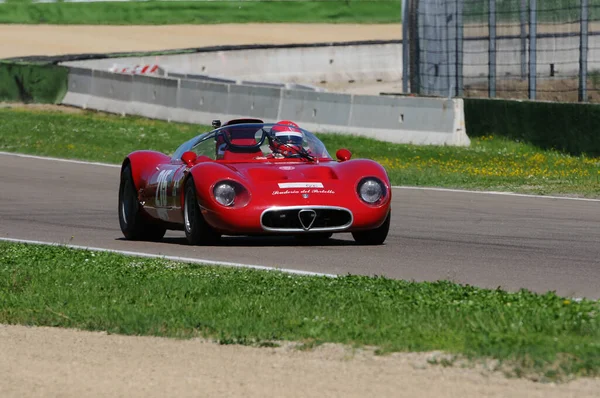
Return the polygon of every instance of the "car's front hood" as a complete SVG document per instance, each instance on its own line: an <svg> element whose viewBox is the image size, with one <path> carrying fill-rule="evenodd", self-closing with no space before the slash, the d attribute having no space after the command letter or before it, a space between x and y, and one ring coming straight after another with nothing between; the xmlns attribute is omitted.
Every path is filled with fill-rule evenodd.
<svg viewBox="0 0 600 398"><path fill-rule="evenodd" d="M290 205L297 204L299 199L303 203L320 203L330 205L335 204L337 194L348 193L354 190L354 181L343 180L336 169L337 162L307 163L295 163L277 162L279 163L245 164L230 165L248 184L253 192L253 199L277 205Z"/></svg>
<svg viewBox="0 0 600 398"><path fill-rule="evenodd" d="M245 179L250 182L257 184L268 182L280 182L284 183L290 181L301 182L338 180L339 178L335 170L336 162L308 163L284 162L278 162L274 163L246 164L239 164L229 165L232 169L241 175Z"/></svg>

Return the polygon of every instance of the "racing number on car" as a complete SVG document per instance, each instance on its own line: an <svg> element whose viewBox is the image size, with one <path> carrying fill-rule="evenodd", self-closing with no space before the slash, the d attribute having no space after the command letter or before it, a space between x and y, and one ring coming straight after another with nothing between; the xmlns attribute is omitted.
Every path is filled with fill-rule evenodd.
<svg viewBox="0 0 600 398"><path fill-rule="evenodd" d="M173 184L173 188L171 194L171 202L172 200L171 206L174 207L178 207L177 202L177 193L178 193L181 181L181 179L175 179L174 183ZM175 173L174 176L175 178Z"/></svg>
<svg viewBox="0 0 600 398"><path fill-rule="evenodd" d="M164 170L159 173L157 180L156 199L156 207L167 207L167 188L174 170Z"/></svg>

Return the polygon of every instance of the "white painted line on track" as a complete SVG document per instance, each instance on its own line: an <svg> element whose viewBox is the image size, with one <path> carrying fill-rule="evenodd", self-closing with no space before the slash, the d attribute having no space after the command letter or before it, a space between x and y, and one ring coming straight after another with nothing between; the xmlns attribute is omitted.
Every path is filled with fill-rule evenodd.
<svg viewBox="0 0 600 398"><path fill-rule="evenodd" d="M477 194L496 195L518 197L535 198L579 201L596 202L600 202L600 199L586 198L546 195L524 194L511 192L495 191L482 191L459 189L442 188L432 187L401 186L392 186L393 189L414 190L448 192L472 194Z"/></svg>
<svg viewBox="0 0 600 398"><path fill-rule="evenodd" d="M480 191L461 189L442 188L434 187L402 186L392 186L393 189L414 190L448 192L474 194L497 195L517 197L535 198L582 201L591 202L600 202L600 199L559 196L527 194L523 194L511 192L495 191ZM104 163L65 159L39 156L0 151L0 155L4 155L20 157L63 162L81 164L94 165L117 168L122 167L119 165Z"/></svg>
<svg viewBox="0 0 600 398"><path fill-rule="evenodd" d="M282 268L239 263L218 261L203 259L161 255L139 252L126 251L92 247L64 244L52 242L8 238L0 237L0 241L4 241L16 243L34 244L65 247L73 249L94 251L99 252L104 252L140 257L163 259L179 262L191 263L205 265L210 265L253 269L267 271L275 271L304 276L321 276L334 278L338 275L330 274Z"/></svg>
<svg viewBox="0 0 600 398"><path fill-rule="evenodd" d="M171 256L159 255L140 252L125 251L102 248L63 244L54 242L49 242L32 240L18 239L0 237L0 241L4 241L16 243L34 244L65 247L73 249L112 253L135 257L153 258L164 259L179 262L200 264L201 265L210 265L253 269L265 271L275 271L303 276L319 276L335 278L339 275L290 269L238 263L217 261L211 260ZM580 302L586 298L577 297L570 300Z"/></svg>
<svg viewBox="0 0 600 398"><path fill-rule="evenodd" d="M104 163L78 160L57 158L51 157L47 157L32 155L16 153L8 152L1 152L0 150L0 155L12 156L26 158L45 160L56 161L62 162L79 164L94 165L108 167L120 168L120 165Z"/></svg>

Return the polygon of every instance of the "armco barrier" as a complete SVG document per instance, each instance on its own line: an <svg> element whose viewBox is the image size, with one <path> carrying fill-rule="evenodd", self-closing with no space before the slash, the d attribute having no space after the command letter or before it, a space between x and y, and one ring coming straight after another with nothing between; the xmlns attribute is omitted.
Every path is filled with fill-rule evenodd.
<svg viewBox="0 0 600 398"><path fill-rule="evenodd" d="M470 141L466 134L464 120L463 99L455 99L371 96L301 90L291 90L282 88L179 79L164 77L123 75L101 71L72 68L69 77L69 88L62 104L122 114L130 114L165 120L209 125L213 119L225 119L241 117L256 117L271 123L283 119L292 119L308 129L317 132L349 133L397 143L434 144L441 145L468 145Z"/></svg>

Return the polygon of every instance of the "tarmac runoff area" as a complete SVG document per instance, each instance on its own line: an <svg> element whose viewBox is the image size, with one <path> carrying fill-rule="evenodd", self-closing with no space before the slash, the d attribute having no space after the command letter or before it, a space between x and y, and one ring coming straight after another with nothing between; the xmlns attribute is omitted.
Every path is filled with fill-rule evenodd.
<svg viewBox="0 0 600 398"><path fill-rule="evenodd" d="M596 397L600 388L600 379L582 379L560 385L540 383L519 379L508 379L498 372L490 372L485 366L471 368L431 366L427 361L440 353L410 353L375 356L368 350L353 350L337 345L328 345L309 352L294 350L289 344L279 348L256 348L241 346L223 346L201 340L182 341L149 337L119 336L73 330L0 325L0 397L60 396L65 397L123 396L136 397L190 396L301 397L309 396L332 397L338 396L351 397L377 396L402 397L558 397ZM0 25L0 58L27 55L166 49L222 44L237 44L299 42L297 37L309 42L329 40L399 39L400 26L363 26L367 30L359 32L351 26L306 26L303 34L298 25L274 35L272 26L256 25L257 33L251 34L250 25L220 27L228 31L216 35L215 26L203 27L211 30L203 36L188 27L165 27L161 30L154 27L85 27ZM9 203L5 193L11 190L1 190L0 203ZM3 230L2 236L13 235Z"/></svg>

